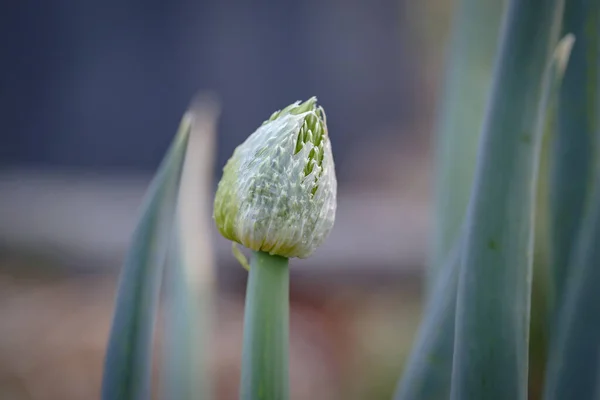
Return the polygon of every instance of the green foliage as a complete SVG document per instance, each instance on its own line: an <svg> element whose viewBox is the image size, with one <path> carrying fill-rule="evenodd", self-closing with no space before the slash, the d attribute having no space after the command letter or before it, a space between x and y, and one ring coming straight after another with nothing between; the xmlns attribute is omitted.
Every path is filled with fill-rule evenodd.
<svg viewBox="0 0 600 400"><path fill-rule="evenodd" d="M561 1L545 0L531 2L512 0L509 4L503 27L499 55L496 65L493 87L484 124L473 192L466 221L466 237L458 288L451 398L455 400L470 398L477 399L526 399L528 395L528 360L535 197L540 148L545 119L544 115L554 79L549 64L560 33L563 5Z"/></svg>
<svg viewBox="0 0 600 400"><path fill-rule="evenodd" d="M447 264L443 266L437 274L435 284L432 288L431 294L419 332L402 378L396 391L395 400L432 400L448 398L450 390L454 343L455 316L458 276L461 260L463 237L459 236L448 258Z"/></svg>
<svg viewBox="0 0 600 400"><path fill-rule="evenodd" d="M599 347L600 335L600 292L597 287L600 282L600 253L598 245L600 241L600 177L598 163L600 152L600 3L596 1L574 0L566 4L564 29L575 34L577 38L560 95L560 106L558 113L557 137L554 150L555 161L553 187L553 248L554 252L553 269L556 294L552 336L544 399L597 399L597 381L600 371Z"/></svg>
<svg viewBox="0 0 600 400"><path fill-rule="evenodd" d="M213 167L216 136L215 131L219 109L218 103L210 96L204 95L196 100L190 112L193 118L186 159L180 185L177 223L169 253L169 267L165 274L165 297L163 361L160 377L162 382L162 399L193 400L208 400L214 398L211 369L212 349L212 336L215 282L215 262L212 249L211 230L212 223L209 210L213 194Z"/></svg>
<svg viewBox="0 0 600 400"><path fill-rule="evenodd" d="M599 144L600 2L581 0L566 1L564 16L561 1L543 1L529 2L512 0L503 28L503 37L477 163L475 183L467 219L456 308L442 303L452 301L446 285L435 281L423 324L397 396L404 399L448 398L445 392L436 392L443 383L440 366L451 376L452 398L519 399L536 398L538 382L528 382L528 375L545 381L544 399L595 399L599 394L600 293L596 288L600 281L600 250L600 191ZM561 27L563 32L576 35L575 45L561 89L559 84L572 43L572 37L565 38L557 48L551 69L546 68ZM448 328L452 320L441 311L455 315L454 352L444 352ZM538 294L532 297L532 254L536 264L535 284ZM539 370L532 375L528 361L529 349L536 352L533 366ZM443 267L436 279L452 282L452 275ZM425 357L431 354L445 355L444 363L433 363ZM549 320L544 315L548 305L554 318ZM539 304L532 317L530 311L532 301ZM551 339L548 350L542 343L549 335ZM545 293L555 294L547 304ZM549 132L542 141L541 131ZM453 359L452 367L447 366L448 359ZM455 263L454 254L447 265Z"/></svg>
<svg viewBox="0 0 600 400"><path fill-rule="evenodd" d="M436 129L435 172L434 224L432 253L428 263L428 288L434 286L438 271L444 265L452 247L456 240L467 210L475 169L478 145L485 112L485 105L491 86L493 69L505 0L458 0L456 7L451 40L449 44L445 77Z"/></svg>
<svg viewBox="0 0 600 400"><path fill-rule="evenodd" d="M191 400L207 400L213 398L210 374L209 356L212 309L212 289L206 285L198 287L188 272L188 268L205 268L205 265L185 265L183 258L184 252L179 236L175 235L174 242L169 255L169 268L166 285L167 303L164 328L165 335L164 360L161 377L164 381L162 390L164 399Z"/></svg>
<svg viewBox="0 0 600 400"><path fill-rule="evenodd" d="M396 395L397 399L433 399L448 398L452 389L453 398L527 398L529 318L529 307L531 299L531 259L534 224L536 180L545 121L545 111L551 107L572 41L566 37L551 58L558 33L560 17L560 4L541 21L529 22L537 18L532 9L520 10L513 2L504 25L503 57L497 59L496 80L484 129L470 213L466 223L460 249L454 249L446 265L437 273L419 335ZM538 43L521 44L518 37L525 37L537 32ZM460 268L463 282L457 298L457 276ZM519 33L512 24L521 25ZM509 99L520 97L521 103ZM526 45L537 47L537 53ZM524 130L533 133L523 137ZM536 323L536 328L543 323L543 319ZM511 39L509 29L514 33Z"/></svg>
<svg viewBox="0 0 600 400"><path fill-rule="evenodd" d="M569 277L565 288L564 303L560 310L558 324L550 353L545 395L545 399L595 399L596 381L600 368L598 346L600 335L600 296L597 285L600 280L600 268L598 268L600 257L600 181L596 182L590 209L583 225L577 246L574 250L573 260L569 267Z"/></svg>
<svg viewBox="0 0 600 400"><path fill-rule="evenodd" d="M573 51L560 93L555 132L556 137L553 142L552 167L550 190L552 253L553 280L556 306L560 306L568 274L568 267L583 219L586 205L589 201L596 168L598 132L598 115L600 104L598 100L600 36L600 7L597 1L587 0L573 0L566 3L563 32L575 34L576 40Z"/></svg>
<svg viewBox="0 0 600 400"><path fill-rule="evenodd" d="M140 219L133 235L132 241L121 274L108 346L106 353L102 386L102 400L145 400L150 398L150 385L152 342L163 269L174 226L178 197L179 183L190 131L190 118L186 115L183 120L178 133L171 147L157 173L149 189L142 207Z"/></svg>

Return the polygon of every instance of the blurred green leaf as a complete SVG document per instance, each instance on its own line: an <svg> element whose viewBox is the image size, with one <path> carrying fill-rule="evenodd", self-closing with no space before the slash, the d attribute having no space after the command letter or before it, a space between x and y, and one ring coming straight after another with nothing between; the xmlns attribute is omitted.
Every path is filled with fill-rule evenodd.
<svg viewBox="0 0 600 400"><path fill-rule="evenodd" d="M534 213L534 223L533 272L529 348L529 388L530 398L540 398L542 391L546 360L549 331L550 311L549 301L551 290L549 290L550 272L550 213L549 200L551 145L553 141L559 94L567 63L570 59L571 52L574 42L574 36L568 33L560 42L555 50L551 72L550 88L546 90L545 98L541 100L547 104L545 115L540 115L540 128L543 134L541 141L539 168L537 176L536 199Z"/></svg>
<svg viewBox="0 0 600 400"><path fill-rule="evenodd" d="M600 227L600 180L598 178L593 196L593 204L584 222L578 246L575 251L566 287L564 303L559 315L557 330L549 360L545 392L545 400L564 399L593 400L597 384L596 379L599 373L600 323L600 292L597 287L600 280Z"/></svg>
<svg viewBox="0 0 600 400"><path fill-rule="evenodd" d="M506 0L460 0L457 5L452 26L452 35L448 50L442 97L436 125L435 190L434 224L432 257L428 263L428 287L435 285L435 276L446 261L450 251L456 240L467 210L475 169L480 134L485 112L484 108L491 86L493 67L497 49L502 13Z"/></svg>
<svg viewBox="0 0 600 400"><path fill-rule="evenodd" d="M504 399L525 400L528 392L528 355L534 222L536 183L545 113L552 92L564 61L564 53L551 57L560 32L563 4L561 0L540 0L534 1L510 0L503 25L499 56L496 63L494 81L483 128L473 192L467 216L465 245L459 277L451 396L452 400L469 399Z"/></svg>
<svg viewBox="0 0 600 400"><path fill-rule="evenodd" d="M396 400L421 399L439 399L448 397L450 390L450 380L452 369L458 272L460 267L462 246L464 238L464 226L463 234L459 236L445 265L441 269L436 279L415 344L396 394ZM556 64L552 65L560 67L552 71L554 77L550 92L551 97L555 97L557 90L556 83L560 81L562 68ZM572 44L572 37L562 41L562 51L556 51L560 56L554 60L562 60L568 56L569 48Z"/></svg>
<svg viewBox="0 0 600 400"><path fill-rule="evenodd" d="M150 385L153 332L156 318L161 279L167 251L171 239L177 204L180 177L188 140L190 125L189 115L185 114L176 137L151 184L146 195L138 224L134 232L121 274L117 295L114 315L105 360L102 387L102 400L146 400L150 398Z"/></svg>
<svg viewBox="0 0 600 400"><path fill-rule="evenodd" d="M458 276L463 239L460 235L449 256L446 264L439 271L428 302L417 336L394 398L398 400L434 400L448 398L450 391L454 341L455 313Z"/></svg>
<svg viewBox="0 0 600 400"><path fill-rule="evenodd" d="M555 304L556 316L549 359L544 395L546 399L595 399L596 380L600 373L600 293L597 288L600 283L600 190L600 167L598 160L600 149L600 4L596 1L573 0L566 3L564 29L573 32L577 37L560 96L559 128L555 151L556 162L553 199L554 205L553 245L559 247L554 254L554 275L557 294Z"/></svg>
<svg viewBox="0 0 600 400"><path fill-rule="evenodd" d="M213 191L213 170L215 154L216 126L219 110L216 100L207 94L197 99L190 112L192 116L191 130L184 168L182 173L177 222L169 257L169 267L166 274L166 311L164 329L165 333L162 398L166 400L206 400L214 397L210 373L211 349L210 343L213 324L215 281L215 263L211 237L212 218L211 211Z"/></svg>
<svg viewBox="0 0 600 400"><path fill-rule="evenodd" d="M173 247L169 257L169 270L167 276L167 305L165 319L165 337L163 369L161 377L164 381L162 399L193 400L191 399L204 400L214 398L210 373L210 364L211 354L209 342L212 323L214 299L212 283L200 286L190 282L188 268L204 268L213 266L199 265L185 265L183 254L181 235L176 233Z"/></svg>
<svg viewBox="0 0 600 400"><path fill-rule="evenodd" d="M560 93L559 101L556 136L553 143L550 188L552 263L554 290L554 301L559 307L567 278L569 263L572 257L572 252L582 221L586 204L590 197L596 156L594 152L598 125L599 104L598 99L600 33L599 6L597 0L571 0L566 3L563 27L563 32L575 34L576 41Z"/></svg>

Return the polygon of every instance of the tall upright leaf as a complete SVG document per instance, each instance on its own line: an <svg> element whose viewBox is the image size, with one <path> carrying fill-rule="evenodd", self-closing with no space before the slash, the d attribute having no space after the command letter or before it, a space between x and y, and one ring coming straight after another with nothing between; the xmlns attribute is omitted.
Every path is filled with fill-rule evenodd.
<svg viewBox="0 0 600 400"><path fill-rule="evenodd" d="M133 235L131 244L125 259L118 288L114 315L105 360L102 387L102 400L145 400L150 398L150 381L153 332L155 324L162 273L168 247L171 240L178 196L180 176L187 146L190 127L190 118L185 114L178 133L149 188L142 206L140 218Z"/></svg>
<svg viewBox="0 0 600 400"><path fill-rule="evenodd" d="M534 221L533 274L531 308L529 358L530 362L529 379L529 392L530 398L541 398L547 359L549 336L549 328L552 315L552 298L553 291L550 284L552 280L551 261L551 239L550 226L551 222L550 201L551 162L553 153L552 144L554 143L559 94L563 83L564 73L571 59L571 51L576 38L570 33L565 35L557 47L555 54L555 60L559 69L554 69L555 75L547 100L548 104L542 128L544 133L541 142L539 169L537 179L536 198L534 214Z"/></svg>
<svg viewBox="0 0 600 400"><path fill-rule="evenodd" d="M213 170L215 154L216 124L219 110L216 101L205 95L197 100L191 110L191 132L182 176L177 220L178 224L171 249L169 268L166 273L169 284L166 291L167 307L165 322L164 368L162 375L164 379L163 399L190 400L194 399L203 400L214 398L210 368L212 356L210 343L213 320L215 273L215 263L211 240L211 230L212 224L210 209L213 192Z"/></svg>
<svg viewBox="0 0 600 400"><path fill-rule="evenodd" d="M457 240L446 263L439 272L425 311L425 316L404 373L396 392L396 400L440 399L449 397L454 345L454 334L457 288L457 284L464 244L464 224L462 233ZM556 50L551 72L554 79L550 83L550 90L546 90L546 97L541 106L556 97L557 91L565 61L568 57L573 41L573 37L565 37L560 43Z"/></svg>
<svg viewBox="0 0 600 400"><path fill-rule="evenodd" d="M560 93L556 137L553 144L553 157L550 199L551 213L552 257L554 292L554 301L558 306L561 302L564 286L567 280L568 267L576 237L580 228L586 201L589 201L595 156L593 152L595 139L598 129L599 95L598 88L600 65L598 61L600 44L600 4L594 0L571 0L566 3L563 27L563 31L575 35L576 41Z"/></svg>
<svg viewBox="0 0 600 400"><path fill-rule="evenodd" d="M491 85L494 59L496 54L501 18L506 0L458 0L452 27L452 35L448 50L443 92L436 128L435 196L433 246L431 258L428 263L428 287L432 287L438 271L445 263L452 247L456 240L467 209L474 174L481 127L483 122L485 101L488 97Z"/></svg>
<svg viewBox="0 0 600 400"><path fill-rule="evenodd" d="M558 213L554 221L555 246L562 246L562 258L555 257L555 277L557 290L556 313L545 391L545 399L577 398L582 400L594 398L595 382L600 373L600 296L597 288L600 283L600 253L597 248L600 241L600 170L598 160L600 150L600 2L584 0L572 0L567 3L565 14L565 27L572 29L577 36L572 58L566 73L564 87L561 93L560 123L557 143L557 163L555 203L562 204L563 208L556 207L553 211ZM570 231L572 236L566 237L558 231L563 228ZM567 148L561 151L558 147L562 144ZM577 157L586 159L583 164ZM566 243L558 243L560 237ZM564 171L558 171L559 165Z"/></svg>
<svg viewBox="0 0 600 400"><path fill-rule="evenodd" d="M596 380L600 371L600 293L597 288L600 281L600 228L600 179L597 178L590 210L583 224L581 235L575 250L568 281L565 288L564 303L560 311L555 341L549 360L545 394L546 400L563 399L594 400L597 384Z"/></svg>
<svg viewBox="0 0 600 400"><path fill-rule="evenodd" d="M430 400L445 399L449 398L453 358L455 315L458 275L459 273L463 241L463 236L459 236L448 258L447 262L438 273L425 309L425 313L409 358L395 394L395 400Z"/></svg>
<svg viewBox="0 0 600 400"><path fill-rule="evenodd" d="M552 52L558 41L563 8L563 0L510 0L503 25L499 56L496 63L493 85L483 128L473 192L467 216L466 235L458 288L451 398L455 400L466 399L506 399L523 400L527 398L528 378L528 358L533 240L533 221L537 171L545 108L553 76L550 67Z"/></svg>
<svg viewBox="0 0 600 400"><path fill-rule="evenodd" d="M554 123L558 93L555 93L548 111L540 152L539 170L537 180L536 200L534 214L534 237L531 299L529 349L529 396L533 399L539 399L543 388L543 383L547 358L547 350L549 338L549 322L551 318L552 310L550 305L552 294L551 285L550 256L550 239L549 226L550 222L549 199L549 191L551 146L554 130Z"/></svg>

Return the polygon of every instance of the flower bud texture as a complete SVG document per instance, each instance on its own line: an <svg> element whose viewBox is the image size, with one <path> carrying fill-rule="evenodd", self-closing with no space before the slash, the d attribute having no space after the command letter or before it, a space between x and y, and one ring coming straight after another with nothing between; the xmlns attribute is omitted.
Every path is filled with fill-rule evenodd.
<svg viewBox="0 0 600 400"><path fill-rule="evenodd" d="M337 184L330 141L328 135L324 110L316 105L316 97L303 103L297 102L275 113L238 147L224 168L223 175L218 187L214 205L214 218L220 233L228 239L239 243L255 251L262 251L290 258L294 257L305 258L321 245L333 227L335 217Z"/></svg>

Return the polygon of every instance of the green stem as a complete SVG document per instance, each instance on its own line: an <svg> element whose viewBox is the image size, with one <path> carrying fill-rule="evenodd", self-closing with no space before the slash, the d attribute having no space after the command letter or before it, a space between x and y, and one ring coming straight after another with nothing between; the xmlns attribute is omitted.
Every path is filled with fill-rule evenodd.
<svg viewBox="0 0 600 400"><path fill-rule="evenodd" d="M260 252L253 252L250 265L250 269L246 295L242 365L240 400L285 400L289 398L289 271L287 258Z"/></svg>

